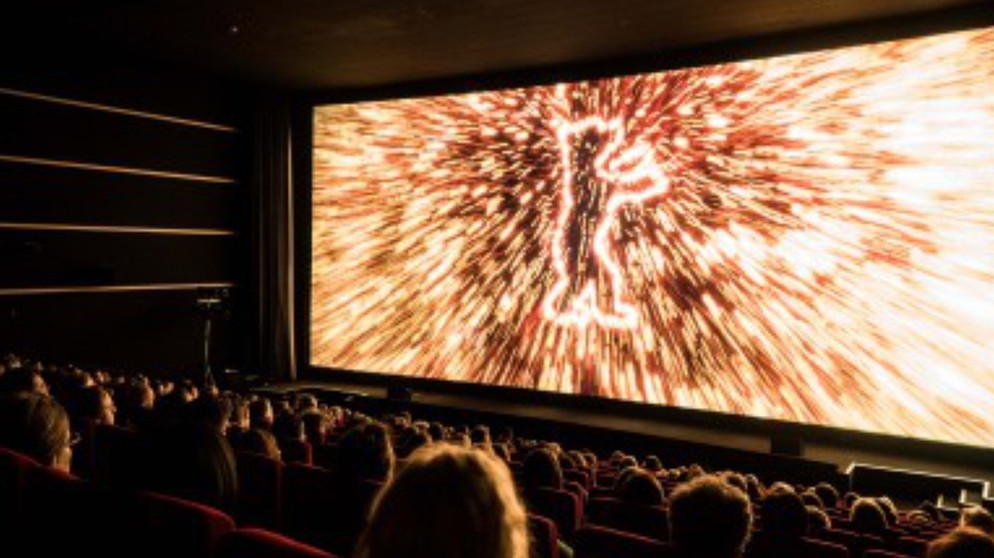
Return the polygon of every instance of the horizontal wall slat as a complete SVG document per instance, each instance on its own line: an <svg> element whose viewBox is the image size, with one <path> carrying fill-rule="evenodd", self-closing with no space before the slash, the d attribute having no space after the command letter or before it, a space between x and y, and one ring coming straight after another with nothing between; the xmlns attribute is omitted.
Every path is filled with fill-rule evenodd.
<svg viewBox="0 0 994 558"><path fill-rule="evenodd" d="M143 62L129 64L106 58L94 59L90 57L73 61L68 60L65 52L60 52L50 65L58 66L54 72L51 68L39 68L39 61L27 60L18 67L14 61L6 67L0 86L92 102L118 106L198 120L239 128L246 111L246 104L239 101L246 96L236 86L223 84L211 79L162 71Z"/></svg>
<svg viewBox="0 0 994 558"><path fill-rule="evenodd" d="M103 365L153 374L184 371L192 373L202 368L203 321L196 309L197 290L161 290L117 293L69 293L46 296L0 297L0 352L10 350L41 358L46 362L86 366ZM215 319L213 325L213 362L218 363L231 362L232 356L226 352L233 346L233 333L238 326L237 317Z"/></svg>
<svg viewBox="0 0 994 558"><path fill-rule="evenodd" d="M185 236L140 234L101 234L55 231L26 231L0 230L0 275L0 288L24 288L179 283L206 283L233 282L238 269L239 237Z"/></svg>
<svg viewBox="0 0 994 558"><path fill-rule="evenodd" d="M208 130L174 125L157 121L48 103L22 98L5 96L0 106L0 153L8 155L65 160L159 171L229 177L237 173L239 166L237 155L240 135L221 134Z"/></svg>
<svg viewBox="0 0 994 558"><path fill-rule="evenodd" d="M0 221L71 223L128 226L222 229L236 228L242 224L237 210L243 196L241 186L206 184L150 177L96 172L74 169L0 162Z"/></svg>
<svg viewBox="0 0 994 558"><path fill-rule="evenodd" d="M118 106L78 99L8 88L0 86L0 95L16 97L38 102L55 104L136 118L153 120L164 123L182 126L187 126L224 133L233 133L238 131L234 127L201 120L197 120L126 107Z"/></svg>

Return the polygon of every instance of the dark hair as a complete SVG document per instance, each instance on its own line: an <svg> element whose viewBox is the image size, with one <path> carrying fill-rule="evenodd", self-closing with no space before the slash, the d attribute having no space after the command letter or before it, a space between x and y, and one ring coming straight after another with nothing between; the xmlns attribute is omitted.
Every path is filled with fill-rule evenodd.
<svg viewBox="0 0 994 558"><path fill-rule="evenodd" d="M543 447L529 453L524 460L522 468L522 481L526 489L543 488L562 489L564 481L562 471L558 460L552 451Z"/></svg>
<svg viewBox="0 0 994 558"><path fill-rule="evenodd" d="M655 455L648 455L644 461L644 468L651 472L657 472L663 469L662 464L659 458Z"/></svg>
<svg viewBox="0 0 994 558"><path fill-rule="evenodd" d="M837 507L839 502L839 493L834 486L826 482L820 482L813 489L821 500L825 509L833 509Z"/></svg>
<svg viewBox="0 0 994 558"><path fill-rule="evenodd" d="M672 545L679 555L685 558L737 558L741 556L747 542L752 521L752 515L749 500L743 492L713 476L703 475L675 489L670 499L669 518Z"/></svg>
<svg viewBox="0 0 994 558"><path fill-rule="evenodd" d="M271 402L266 398L260 398L250 402L249 406L250 428L259 428L272 429L272 424L271 420L274 418L274 411Z"/></svg>
<svg viewBox="0 0 994 558"><path fill-rule="evenodd" d="M617 491L620 499L631 504L646 506L659 506L663 504L664 498L663 488L653 474L641 468L633 468Z"/></svg>
<svg viewBox="0 0 994 558"><path fill-rule="evenodd" d="M925 558L994 558L994 539L980 531L970 528L958 528L931 542L928 547Z"/></svg>
<svg viewBox="0 0 994 558"><path fill-rule="evenodd" d="M272 432L261 428L251 428L238 437L237 444L237 450L263 455L276 460L281 460L281 454L278 443Z"/></svg>
<svg viewBox="0 0 994 558"><path fill-rule="evenodd" d="M330 421L324 413L319 410L310 410L303 413L300 418L307 441L314 445L320 445L326 442L328 431L330 427Z"/></svg>
<svg viewBox="0 0 994 558"><path fill-rule="evenodd" d="M875 499L863 497L856 500L851 509L850 514L850 525L853 530L860 533L876 535L884 533L887 529L887 525L886 516Z"/></svg>
<svg viewBox="0 0 994 558"><path fill-rule="evenodd" d="M466 449L445 444L436 444L414 452L407 464L379 495L374 504L368 524L359 542L355 556L359 558L391 558L402 556L409 558L527 558L529 553L526 512L517 494L508 468L498 459L478 449Z"/></svg>
<svg viewBox="0 0 994 558"><path fill-rule="evenodd" d="M813 490L807 490L800 494L801 499L805 505L810 505L816 507L820 509L825 509L825 505L818 495Z"/></svg>
<svg viewBox="0 0 994 558"><path fill-rule="evenodd" d="M382 481L389 480L393 473L395 462L395 457L389 434L386 428L378 423L367 423L356 427L346 433L339 441L337 471L344 478L357 481L363 479Z"/></svg>
<svg viewBox="0 0 994 558"><path fill-rule="evenodd" d="M3 395L0 399L0 445L33 458L42 464L48 466L56 464L61 453L69 445L71 437L69 417L65 409L52 397L38 393L25 391Z"/></svg>
<svg viewBox="0 0 994 558"><path fill-rule="evenodd" d="M783 490L775 490L763 500L762 515L763 531L769 535L781 539L797 539L805 536L809 528L807 508L801 498L796 493Z"/></svg>
<svg viewBox="0 0 994 558"><path fill-rule="evenodd" d="M277 437L285 439L300 440L305 439L306 433L302 419L295 412L285 412L280 414L275 418L273 426L273 432Z"/></svg>
<svg viewBox="0 0 994 558"><path fill-rule="evenodd" d="M147 439L145 471L148 475L144 487L208 505L229 513L234 512L238 494L238 480L234 453L228 441L216 427L203 423L185 421L161 424L151 431Z"/></svg>

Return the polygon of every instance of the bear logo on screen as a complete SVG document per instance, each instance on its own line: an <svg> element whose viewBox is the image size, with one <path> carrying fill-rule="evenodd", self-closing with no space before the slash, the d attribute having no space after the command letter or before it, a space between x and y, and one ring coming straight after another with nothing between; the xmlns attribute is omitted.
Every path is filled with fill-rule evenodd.
<svg viewBox="0 0 994 558"><path fill-rule="evenodd" d="M623 276L610 242L610 231L621 207L627 204L640 204L650 199L665 196L670 190L670 182L655 159L653 146L642 142L627 143L622 121L618 119L605 120L599 117L589 117L582 120L560 124L557 131L563 175L561 202L552 245L552 252L556 281L543 304L543 317L563 326L585 326L591 322L613 329L633 328L639 319L635 308L626 301Z"/></svg>

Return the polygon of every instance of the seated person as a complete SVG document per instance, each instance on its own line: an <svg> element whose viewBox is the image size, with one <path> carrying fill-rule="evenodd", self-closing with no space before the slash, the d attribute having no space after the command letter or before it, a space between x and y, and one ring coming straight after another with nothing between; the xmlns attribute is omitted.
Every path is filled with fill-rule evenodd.
<svg viewBox="0 0 994 558"><path fill-rule="evenodd" d="M69 472L72 459L72 447L73 442L68 414L64 408L52 397L35 392L24 391L5 395L0 398L0 446L16 451L34 459L43 465Z"/></svg>
<svg viewBox="0 0 994 558"><path fill-rule="evenodd" d="M355 554L358 558L527 558L529 554L528 530L525 510L516 493L512 477L506 465L497 458L479 449L467 449L444 444L436 444L416 451L407 464L387 486L375 502L368 525L362 535Z"/></svg>
<svg viewBox="0 0 994 558"><path fill-rule="evenodd" d="M669 515L670 525L670 539L674 555L680 558L741 558L748 540L752 521L751 507L747 496L740 490L725 483L715 476L703 475L678 487L671 495Z"/></svg>

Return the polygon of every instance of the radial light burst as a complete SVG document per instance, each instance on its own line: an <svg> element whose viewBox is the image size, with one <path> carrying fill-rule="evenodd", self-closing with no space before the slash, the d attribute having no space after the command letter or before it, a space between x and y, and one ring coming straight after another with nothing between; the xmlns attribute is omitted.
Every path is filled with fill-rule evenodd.
<svg viewBox="0 0 994 558"><path fill-rule="evenodd" d="M994 442L994 224L994 30L976 30L823 52L596 81L472 94L318 107L314 116L311 356L314 365L583 394L982 445Z"/></svg>

